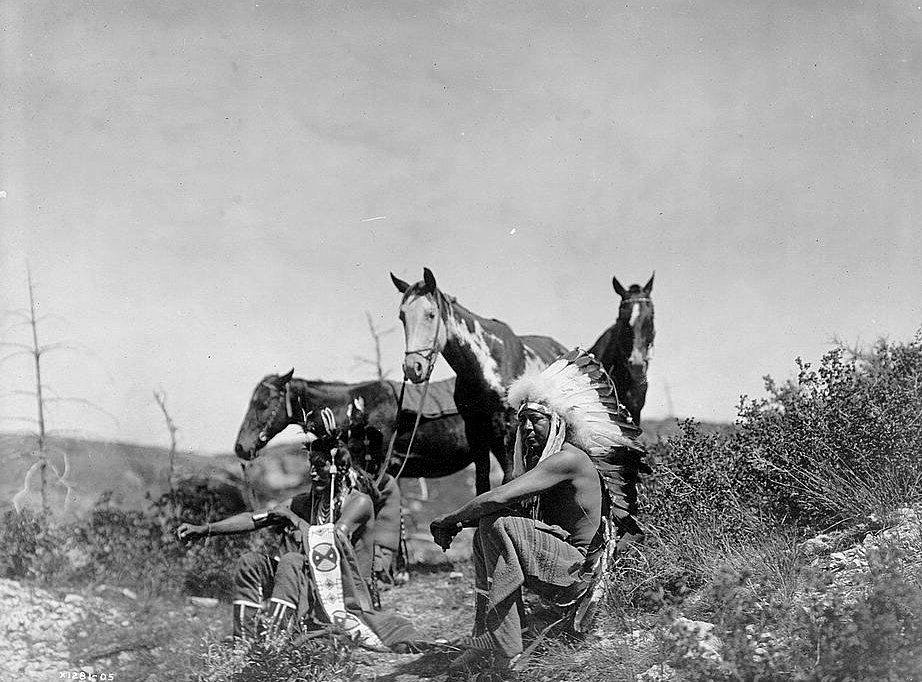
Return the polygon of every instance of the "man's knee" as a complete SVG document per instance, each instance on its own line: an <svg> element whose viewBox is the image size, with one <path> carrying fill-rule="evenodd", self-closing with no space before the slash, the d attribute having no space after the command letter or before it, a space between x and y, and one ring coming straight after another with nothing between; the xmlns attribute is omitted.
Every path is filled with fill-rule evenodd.
<svg viewBox="0 0 922 682"><path fill-rule="evenodd" d="M301 554L297 552L291 552L281 555L275 575L280 576L288 573L300 571L303 568L305 557Z"/></svg>
<svg viewBox="0 0 922 682"><path fill-rule="evenodd" d="M247 552L238 558L235 568L233 584L235 598L244 599L257 603L261 602L263 592L272 584L271 560L265 555L254 552Z"/></svg>
<svg viewBox="0 0 922 682"><path fill-rule="evenodd" d="M266 561L265 555L252 551L248 551L238 558L235 565L235 574L239 577L259 574L263 565Z"/></svg>
<svg viewBox="0 0 922 682"><path fill-rule="evenodd" d="M481 517L478 523L478 533L493 535L500 533L505 533L509 532L517 521L515 517L504 514L494 514Z"/></svg>

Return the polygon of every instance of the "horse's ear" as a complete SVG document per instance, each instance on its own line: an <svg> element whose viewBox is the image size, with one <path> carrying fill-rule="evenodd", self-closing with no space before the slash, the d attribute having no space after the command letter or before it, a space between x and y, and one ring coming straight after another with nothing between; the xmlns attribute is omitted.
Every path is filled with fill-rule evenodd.
<svg viewBox="0 0 922 682"><path fill-rule="evenodd" d="M655 270L649 280L643 288L644 293L649 296L652 291L653 284L655 275Z"/></svg>
<svg viewBox="0 0 922 682"><path fill-rule="evenodd" d="M423 272L423 280L425 284L425 293L430 293L436 290L437 287L435 278L433 274L429 269L424 267Z"/></svg>
<svg viewBox="0 0 922 682"><path fill-rule="evenodd" d="M400 293L403 294L410 288L410 284L398 278L392 273L389 274L395 286Z"/></svg>
<svg viewBox="0 0 922 682"><path fill-rule="evenodd" d="M613 287L616 292L619 296L624 297L627 295L627 291L620 283L614 275L612 281Z"/></svg>
<svg viewBox="0 0 922 682"><path fill-rule="evenodd" d="M276 387L276 388L280 389L286 385L292 378L294 371L293 367L289 372L284 375L279 376L273 383Z"/></svg>

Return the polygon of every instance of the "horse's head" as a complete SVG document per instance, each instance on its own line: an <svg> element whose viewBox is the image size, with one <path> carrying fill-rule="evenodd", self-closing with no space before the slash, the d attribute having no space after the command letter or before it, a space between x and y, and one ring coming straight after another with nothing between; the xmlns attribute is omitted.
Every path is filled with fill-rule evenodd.
<svg viewBox="0 0 922 682"><path fill-rule="evenodd" d="M614 276L612 281L614 289L621 297L618 322L626 329L630 330L631 345L629 350L628 363L629 371L636 382L641 383L645 380L655 334L654 321L654 310L651 294L655 273L643 287L633 284L626 290Z"/></svg>
<svg viewBox="0 0 922 682"><path fill-rule="evenodd" d="M235 452L240 459L251 460L256 458L260 449L264 447L269 440L286 428L289 423L289 385L294 369L283 375L267 375L255 388L250 401L248 409L238 433L235 445Z"/></svg>
<svg viewBox="0 0 922 682"><path fill-rule="evenodd" d="M434 276L428 268L424 268L423 280L411 285L391 274L391 278L398 291L403 294L399 310L399 316L405 331L405 347L404 370L406 377L414 383L421 383L429 377L439 353L444 349L447 339L446 325L444 320L446 300L438 288Z"/></svg>

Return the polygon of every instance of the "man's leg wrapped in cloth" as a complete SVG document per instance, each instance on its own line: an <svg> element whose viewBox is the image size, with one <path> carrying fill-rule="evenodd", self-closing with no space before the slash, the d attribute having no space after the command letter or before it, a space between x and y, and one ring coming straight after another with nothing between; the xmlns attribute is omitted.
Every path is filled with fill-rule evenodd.
<svg viewBox="0 0 922 682"><path fill-rule="evenodd" d="M261 615L265 622L265 628L272 632L287 630L298 612L309 611L313 593L308 587L304 556L297 552L287 552L277 560L266 555L248 551L238 562L234 582L233 609L233 634L235 638L257 636L258 620ZM264 611L264 603L268 594L268 610Z"/></svg>
<svg viewBox="0 0 922 682"><path fill-rule="evenodd" d="M561 528L523 517L521 516L485 516L480 520L473 542L476 602L473 644L478 648L495 650L507 660L522 652L523 586L559 603L567 603L579 596L586 586L579 576L585 558L584 553L564 540L570 535Z"/></svg>

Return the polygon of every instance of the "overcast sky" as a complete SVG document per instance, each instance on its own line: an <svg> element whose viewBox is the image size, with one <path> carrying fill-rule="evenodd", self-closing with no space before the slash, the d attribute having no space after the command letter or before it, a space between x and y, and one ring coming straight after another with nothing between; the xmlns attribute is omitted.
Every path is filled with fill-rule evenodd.
<svg viewBox="0 0 922 682"><path fill-rule="evenodd" d="M763 396L762 375L790 378L797 355L815 363L836 336L849 343L910 339L922 322L922 2L907 2L546 2L47 2L0 3L0 310L27 307L26 267L31 267L39 314L55 314L40 325L41 341L75 346L46 356L45 381L58 395L83 398L116 418L75 402L53 405L48 426L89 436L165 445L170 442L152 392L164 390L184 449L229 451L253 387L264 374L294 368L298 377L355 381L373 376L354 356L374 354L365 311L382 331L396 326L399 298L387 273L415 282L428 265L441 287L474 312L504 320L517 332L549 334L568 346L589 346L614 319L618 303L610 279L643 284L654 270L657 339L645 416L732 420L740 394ZM18 355L0 364L2 430L27 428L35 406L18 392L32 388L30 359ZM397 379L403 347L402 330L384 336L385 365ZM28 330L7 316L2 323L4 342L29 342ZM451 375L442 359L438 378Z"/></svg>

